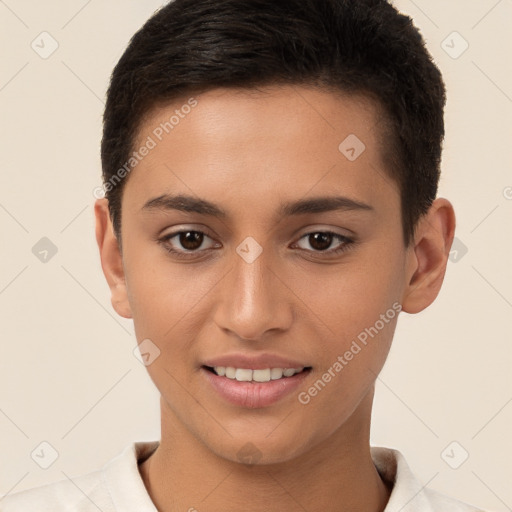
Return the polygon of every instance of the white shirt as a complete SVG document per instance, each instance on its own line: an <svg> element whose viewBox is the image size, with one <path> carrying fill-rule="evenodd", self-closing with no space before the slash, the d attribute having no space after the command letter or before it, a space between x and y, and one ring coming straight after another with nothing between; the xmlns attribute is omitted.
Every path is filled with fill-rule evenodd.
<svg viewBox="0 0 512 512"><path fill-rule="evenodd" d="M131 443L116 457L94 472L63 480L8 495L0 499L0 512L158 512L146 489L138 468L138 462L147 458L158 447L159 441ZM413 475L404 457L398 450L371 446L372 459L379 473L384 480L394 483L385 512L483 512L482 510L424 487Z"/></svg>

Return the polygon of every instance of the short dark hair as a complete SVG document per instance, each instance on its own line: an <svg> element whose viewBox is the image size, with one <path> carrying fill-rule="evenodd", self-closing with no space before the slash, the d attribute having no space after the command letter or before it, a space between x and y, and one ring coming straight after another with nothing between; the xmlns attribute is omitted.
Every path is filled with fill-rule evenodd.
<svg viewBox="0 0 512 512"><path fill-rule="evenodd" d="M269 85L311 85L325 90L370 97L377 100L384 113L385 121L381 126L387 142L383 147L385 171L399 186L404 243L409 245L419 218L426 212L437 195L444 128L443 113L445 102L445 89L441 74L425 46L423 38L410 19L385 0L174 0L157 11L133 37L112 73L104 114L101 156L104 186L115 233L120 243L122 190L126 180L111 181L129 160L143 119L154 108L190 94L224 87L249 89Z"/></svg>

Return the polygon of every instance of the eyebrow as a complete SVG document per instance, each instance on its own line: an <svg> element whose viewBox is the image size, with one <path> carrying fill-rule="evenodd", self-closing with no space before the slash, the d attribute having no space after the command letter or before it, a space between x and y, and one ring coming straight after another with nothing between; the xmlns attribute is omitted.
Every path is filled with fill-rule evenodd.
<svg viewBox="0 0 512 512"><path fill-rule="evenodd" d="M373 207L362 202L343 196L324 196L288 202L281 204L277 214L282 217L292 216L310 213L319 213L333 211L347 211L351 210L370 211L374 211ZM141 209L146 211L159 210L174 210L211 216L224 219L228 217L228 213L217 205L206 200L183 194L175 195L165 194L158 197L148 200Z"/></svg>

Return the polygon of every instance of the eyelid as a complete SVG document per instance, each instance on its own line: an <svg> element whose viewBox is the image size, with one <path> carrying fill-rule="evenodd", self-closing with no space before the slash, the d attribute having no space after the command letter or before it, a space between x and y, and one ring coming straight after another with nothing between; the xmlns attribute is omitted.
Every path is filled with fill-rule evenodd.
<svg viewBox="0 0 512 512"><path fill-rule="evenodd" d="M302 228L296 231L294 235L293 234L295 240L298 240L302 238L307 235L311 235L317 233L327 233L338 236L355 241L356 237L356 233L353 231L346 228L342 228L338 226L324 225L320 224L320 225L307 226L306 228Z"/></svg>
<svg viewBox="0 0 512 512"><path fill-rule="evenodd" d="M208 229L198 229L181 226L161 237L157 237L156 241L170 254L179 260L180 259L193 261L195 260L200 261L202 256L206 255L217 248L219 243L207 233ZM292 243L292 247L296 247L302 252L318 261L318 257L322 260L328 261L329 258L340 256L355 246L356 239L325 227L321 228L311 228ZM204 249L199 249L190 251L182 249L174 249L170 244L170 240L185 232L194 232L202 234L213 241L213 245ZM332 236L340 242L337 247L324 250L305 249L297 245L299 241L307 237L318 233L327 234Z"/></svg>
<svg viewBox="0 0 512 512"><path fill-rule="evenodd" d="M325 229L319 229L321 230L317 230L309 231L301 235L297 240L300 240L308 236L310 236L314 234L318 234L318 233L331 235L334 237L338 237L339 239L343 239L347 241L353 241L354 237L349 236L342 233L339 233L331 230Z"/></svg>
<svg viewBox="0 0 512 512"><path fill-rule="evenodd" d="M208 233L209 230L205 228L200 228L178 227L172 231L161 236L157 237L156 241L164 244L169 243L170 240L184 233L190 232L199 233L203 235L213 241L213 245L218 244L214 237ZM192 251L180 250L175 251L186 254L192 254L206 251L211 248L199 250Z"/></svg>
<svg viewBox="0 0 512 512"><path fill-rule="evenodd" d="M354 237L350 237L346 235L327 229L315 229L315 230L306 232L297 239L297 242L293 243L294 247L296 245L302 240L314 234L320 233L330 235L335 239L339 241L338 247L326 249L325 251L305 249L299 247L299 249L315 255L336 255L342 252L347 249L355 243Z"/></svg>
<svg viewBox="0 0 512 512"><path fill-rule="evenodd" d="M321 232L327 233L331 233L337 235L348 238L355 238L357 233L347 228L343 228L339 226L334 226L323 224L316 225L308 226L301 236L301 237L307 234L311 234ZM301 233L302 229L297 232Z"/></svg>
<svg viewBox="0 0 512 512"><path fill-rule="evenodd" d="M159 232L157 238L166 237L170 235L175 235L179 233L189 231L200 232L206 234L212 238L211 231L207 226L200 224L180 224L170 227L168 226L164 229ZM167 229L171 230L167 232Z"/></svg>
<svg viewBox="0 0 512 512"><path fill-rule="evenodd" d="M155 239L155 242L163 238L168 239L184 232L198 232L204 234L210 238L214 239L216 235L212 235L206 226L194 227L183 225L174 226L174 230L164 235L159 234ZM355 241L354 237L355 233L350 230L346 229L346 231L350 231L351 234L340 233L329 227L314 227L310 228L297 238L298 241L306 236L317 233L326 233L338 236L348 240Z"/></svg>

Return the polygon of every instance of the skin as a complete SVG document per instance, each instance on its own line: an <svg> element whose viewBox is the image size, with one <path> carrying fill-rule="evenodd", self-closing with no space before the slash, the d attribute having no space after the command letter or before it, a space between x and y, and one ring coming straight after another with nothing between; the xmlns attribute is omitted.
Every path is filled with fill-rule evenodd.
<svg viewBox="0 0 512 512"><path fill-rule="evenodd" d="M252 90L217 89L196 96L198 104L130 173L122 198L122 252L114 235L105 198L95 203L96 233L104 274L110 287L113 307L121 317L133 318L137 340L151 339L162 353L146 369L161 394L161 444L154 454L140 466L141 477L159 512L195 510L220 511L383 511L391 490L380 477L370 457L369 432L375 381L388 355L398 315L385 326L306 406L298 401L298 392L307 391L350 347L353 340L397 303L408 313L416 313L431 305L441 288L456 222L451 202L439 197L419 223L412 244L404 246L398 187L384 169L378 126L379 108L367 98L338 95L309 87L283 86ZM200 369L206 359L232 352L281 354L313 368L298 391L265 408L247 408L229 404L212 389ZM280 203L336 194L370 205L371 210L339 210L278 217ZM210 201L227 211L226 218L163 209L143 210L145 202L166 193L184 193ZM181 229L206 233L186 260L171 255L158 240ZM136 148L186 100L152 111L141 128ZM337 148L350 133L365 143L366 150L352 163ZM345 243L334 237L325 250L308 234L331 231L354 240L340 255L331 253ZM250 265L235 250L250 235L264 250ZM240 462L236 453L251 442L261 457L252 464ZM166 245L185 253L183 236L166 241Z"/></svg>

